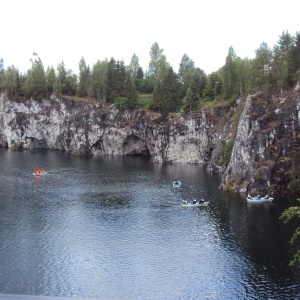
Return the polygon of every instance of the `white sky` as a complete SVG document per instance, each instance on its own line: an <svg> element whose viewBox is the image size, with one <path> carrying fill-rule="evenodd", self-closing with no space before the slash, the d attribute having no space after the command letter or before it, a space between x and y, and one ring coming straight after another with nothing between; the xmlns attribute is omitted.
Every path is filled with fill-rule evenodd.
<svg viewBox="0 0 300 300"><path fill-rule="evenodd" d="M300 31L300 0L273 1L275 0L254 0L250 1L238 0L154 0L148 1L140 0L1 0L0 5L0 55L3 59L5 68L13 65L23 72L30 68L30 60L35 51L43 62L45 69L49 66L55 67L63 60L67 68L77 74L79 61L83 57L90 67L99 60L113 57L117 60L123 59L128 66L134 52L137 56L144 71L148 68L150 58L149 52L153 43L157 42L160 48L164 49L167 60L177 73L182 56L186 53L194 62L196 66L202 69L209 74L223 66L230 46L234 49L236 54L242 58L252 58L262 42L266 42L271 49L276 44L283 31L287 31L293 36Z"/></svg>

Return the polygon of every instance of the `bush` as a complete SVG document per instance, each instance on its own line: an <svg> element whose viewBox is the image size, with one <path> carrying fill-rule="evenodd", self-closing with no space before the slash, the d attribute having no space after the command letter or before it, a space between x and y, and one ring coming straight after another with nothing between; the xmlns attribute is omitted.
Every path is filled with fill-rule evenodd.
<svg viewBox="0 0 300 300"><path fill-rule="evenodd" d="M227 141L229 142L222 141L222 143L220 151L220 165L224 166L228 166L230 160L233 147L234 143L234 139Z"/></svg>
<svg viewBox="0 0 300 300"><path fill-rule="evenodd" d="M293 179L291 182L289 187L292 192L299 193L300 191L300 180L298 179Z"/></svg>
<svg viewBox="0 0 300 300"><path fill-rule="evenodd" d="M122 111L128 108L129 106L129 99L126 97L117 97L114 101L114 103L115 107L121 111Z"/></svg>

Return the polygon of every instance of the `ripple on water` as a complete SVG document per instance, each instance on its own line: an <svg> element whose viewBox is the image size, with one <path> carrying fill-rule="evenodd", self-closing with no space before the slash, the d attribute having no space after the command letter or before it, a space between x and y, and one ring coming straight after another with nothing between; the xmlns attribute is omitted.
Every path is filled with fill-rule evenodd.
<svg viewBox="0 0 300 300"><path fill-rule="evenodd" d="M24 159L8 160L10 165L16 160L19 168L23 165L23 171L9 173L4 166L5 173L0 174L0 268L6 271L0 278L0 292L7 293L95 298L105 299L278 299L289 295L298 296L299 282L284 268L283 254L286 248L280 228L273 235L274 219L269 207L250 207L244 202L217 190L218 182L210 175L199 171L199 166L168 165L160 166L133 159L87 159L58 155L52 153L48 156L28 156ZM180 200L202 197L210 201L209 207L185 209L180 206ZM36 165L44 165L49 175L36 179L30 174ZM179 189L172 188L172 180L182 178L183 186Z"/></svg>

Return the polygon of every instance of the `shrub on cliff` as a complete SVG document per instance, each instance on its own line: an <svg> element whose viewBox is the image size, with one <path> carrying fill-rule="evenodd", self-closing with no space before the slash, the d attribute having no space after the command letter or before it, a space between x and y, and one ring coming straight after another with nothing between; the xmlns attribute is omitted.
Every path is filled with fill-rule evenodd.
<svg viewBox="0 0 300 300"><path fill-rule="evenodd" d="M225 166L227 166L229 163L233 147L234 143L234 141L233 139L226 142L227 141L222 141L222 143L220 151L220 165Z"/></svg>
<svg viewBox="0 0 300 300"><path fill-rule="evenodd" d="M115 107L121 111L122 111L128 108L129 106L129 99L126 97L117 97L114 101L114 103Z"/></svg>
<svg viewBox="0 0 300 300"><path fill-rule="evenodd" d="M284 211L280 218L285 224L290 222L290 221L296 217L299 221L300 215L300 206L293 206L295 207L290 207ZM291 260L289 265L292 266L293 266L300 263L300 249L296 251L292 260ZM296 240L299 240L300 236L300 227L297 227L290 241L290 243L294 244ZM298 202L300 202L300 199L297 199Z"/></svg>

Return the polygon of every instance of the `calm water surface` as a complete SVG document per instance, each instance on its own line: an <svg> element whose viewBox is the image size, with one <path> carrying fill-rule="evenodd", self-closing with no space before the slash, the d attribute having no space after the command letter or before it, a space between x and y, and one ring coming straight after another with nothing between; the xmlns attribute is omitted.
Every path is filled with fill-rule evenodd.
<svg viewBox="0 0 300 300"><path fill-rule="evenodd" d="M220 176L206 173L200 165L160 165L141 158L120 157L90 158L75 157L63 152L48 151L38 152L20 152L0 149L0 294L42 295L108 299L300 299L300 272L287 266L294 250L288 242L294 229L291 225L284 225L278 218L289 204L281 200L271 203L249 205L242 196L219 191ZM182 199L191 199L202 197L210 201L209 207L191 208L181 208L179 204ZM35 168L45 168L49 174L43 177L36 177L31 174ZM180 179L184 185L180 188L172 188L172 180Z"/></svg>

